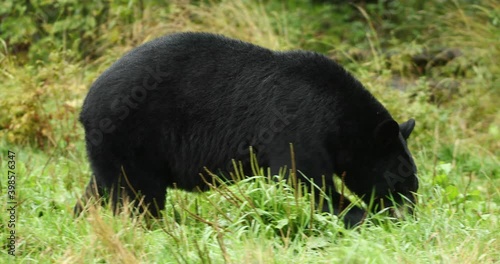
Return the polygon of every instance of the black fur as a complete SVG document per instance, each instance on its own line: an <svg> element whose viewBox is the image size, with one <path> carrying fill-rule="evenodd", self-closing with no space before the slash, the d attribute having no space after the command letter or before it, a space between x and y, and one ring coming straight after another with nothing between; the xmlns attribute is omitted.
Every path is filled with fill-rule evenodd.
<svg viewBox="0 0 500 264"><path fill-rule="evenodd" d="M305 51L276 52L244 42L206 33L178 33L159 38L132 50L101 75L92 86L84 102L80 120L85 128L87 151L94 175L81 202L77 203L74 211L78 214L89 197L104 195L112 190L114 207L119 200L117 186L133 199L138 192L155 217L164 207L167 187L175 187L187 190L204 189L205 185L199 175L204 166L213 171L228 171L231 159L240 159L248 166L248 146L252 145L256 150L260 165L270 167L275 174L284 164L290 168L289 142L295 147L297 169L320 186L325 178L327 191L332 198L336 214L343 210L337 206L340 196L335 190L332 175L345 173L345 185L368 202L370 198L385 199L387 195L400 193L411 200L418 187L415 165L405 143L414 126L414 120L398 125L384 107L354 78L343 68L323 55ZM353 224L360 222L365 212L357 207L346 214L346 223Z"/></svg>

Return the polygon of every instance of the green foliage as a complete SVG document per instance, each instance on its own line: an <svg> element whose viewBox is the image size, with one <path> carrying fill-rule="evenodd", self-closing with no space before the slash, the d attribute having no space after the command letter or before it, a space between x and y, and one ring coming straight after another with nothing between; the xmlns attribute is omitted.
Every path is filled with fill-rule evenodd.
<svg viewBox="0 0 500 264"><path fill-rule="evenodd" d="M0 3L0 38L4 39L9 47L9 52L21 56L27 56L28 61L46 60L52 50L63 51L69 58L82 59L88 56L95 58L101 55L103 42L112 42L109 44L117 44L122 42L122 38L127 37L127 31L118 32L125 27L130 26L134 21L142 18L143 1L77 1L73 0L65 1L45 1L41 0L21 1L7 0Z"/></svg>
<svg viewBox="0 0 500 264"><path fill-rule="evenodd" d="M81 78L77 74L78 64L69 65L64 59L64 54L52 52L47 62L39 62L35 65L28 65L16 67L9 57L1 62L6 65L4 73L5 78L0 93L0 137L7 142L22 145L29 145L46 150L55 147L70 147L77 139L81 138L81 131L77 131L77 108L81 104L79 98L86 88L71 82Z"/></svg>
<svg viewBox="0 0 500 264"><path fill-rule="evenodd" d="M3 1L0 5L0 149L3 156L10 149L17 153L18 232L16 258L17 262L134 263L314 263L433 263L494 263L500 260L499 220L500 210L500 123L499 40L500 5L494 0L468 1L357 1L353 4L327 3L331 1L169 1L90 1L26 1ZM129 218L127 214L112 217L109 208L91 208L85 217L75 220L71 216L72 207L91 174L85 155L82 129L77 120L80 106L90 84L113 62L131 48L165 33L188 30L217 32L278 50L307 49L325 53L345 66L386 105L397 121L415 118L418 124L408 143L419 169L420 186L416 210L418 218L395 222L383 214L371 215L371 220L354 230L346 230L336 216L316 212L306 183L299 187L254 167L254 176L231 186L222 185L206 193L193 194L169 189L167 208L161 221L148 221ZM0 240L7 241L6 214L0 214ZM13 259L2 250L0 263L8 263ZM0 210L5 211L8 207L2 192ZM0 168L6 168L5 159L0 158Z"/></svg>

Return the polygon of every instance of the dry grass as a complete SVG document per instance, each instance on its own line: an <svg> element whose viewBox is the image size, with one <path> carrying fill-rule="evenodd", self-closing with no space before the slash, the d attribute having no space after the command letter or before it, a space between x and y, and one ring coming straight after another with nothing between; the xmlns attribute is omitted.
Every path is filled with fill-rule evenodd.
<svg viewBox="0 0 500 264"><path fill-rule="evenodd" d="M142 43L170 32L187 31L208 31L222 34L278 50L300 48L294 32L302 30L294 27L301 11L274 8L271 12L267 1L222 1L202 2L176 1L162 9L148 6L142 11L142 18L127 25L109 25L109 33L101 36L99 49L103 55L95 59L85 58L81 61L68 60L70 51L52 50L50 60L23 65L14 54L10 54L1 41L0 74L2 80L0 107L1 151L12 149L19 153L18 168L19 220L16 261L20 262L105 263L376 263L498 263L500 259L499 221L500 207L500 155L499 65L498 26L500 5L494 0L485 0L473 5L458 0L447 3L446 12L427 13L426 20L399 28L425 28L415 40L402 40L380 31L377 23L383 20L367 9L357 8L367 27L365 32L369 55L364 61L351 57L345 61L358 78L386 104L398 121L411 117L417 118L417 129L411 139L410 146L418 164L421 183L417 219L395 224L382 217L379 225L368 224L354 231L343 229L335 216L311 213L312 206L305 196L300 199L284 185L270 184L263 179L250 180L229 188L196 195L170 190L164 220L149 223L142 219L130 219L127 211L114 217L108 209L91 208L85 216L76 220L71 217L72 207L91 173L84 154L83 132L76 120L81 102L92 81L126 51ZM411 71L414 67L407 58L425 49L443 45L460 48L464 55L444 67L432 69L429 75L414 75ZM432 104L430 85L435 79L456 81L461 84L457 94L441 104ZM395 74L414 85L404 92L388 88ZM363 45L350 47L339 44L335 51L346 57ZM380 42L388 39L395 44L389 49L398 53L388 59ZM335 25L351 31L354 21L335 20ZM2 250L0 262L6 263L13 260ZM4 214L0 214L0 229L6 230ZM454 67L463 68L462 75L452 73ZM1 198L0 210L6 210L5 198ZM317 35L328 39L328 34L321 32ZM4 160L0 158L0 167L5 168ZM7 233L2 231L0 236L3 241Z"/></svg>

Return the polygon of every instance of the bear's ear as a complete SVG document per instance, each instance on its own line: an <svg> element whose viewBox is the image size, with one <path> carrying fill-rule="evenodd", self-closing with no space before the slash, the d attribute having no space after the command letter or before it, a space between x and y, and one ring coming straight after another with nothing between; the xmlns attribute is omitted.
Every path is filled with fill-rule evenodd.
<svg viewBox="0 0 500 264"><path fill-rule="evenodd" d="M374 135L375 142L380 145L385 146L389 144L398 140L400 130L399 126L397 122L391 119L389 119L382 122L375 128Z"/></svg>
<svg viewBox="0 0 500 264"><path fill-rule="evenodd" d="M407 140L413 130L415 126L415 120L413 119L409 119L409 120L399 125L399 128L402 135L405 140Z"/></svg>

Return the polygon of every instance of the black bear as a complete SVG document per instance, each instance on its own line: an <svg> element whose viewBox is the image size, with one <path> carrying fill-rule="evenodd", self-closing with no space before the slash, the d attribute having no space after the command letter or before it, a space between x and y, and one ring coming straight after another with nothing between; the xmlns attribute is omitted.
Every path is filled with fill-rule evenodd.
<svg viewBox="0 0 500 264"><path fill-rule="evenodd" d="M165 205L167 187L174 187L190 191L207 187L200 174L205 169L222 172L229 170L232 159L242 160L245 168L249 161L249 145L255 150L260 165L277 173L280 167L290 166L290 143L294 145L296 167L301 177L325 188L327 194L333 201L334 213L339 214L350 201L343 202L343 209L338 206L341 196L334 187L333 174L342 175L346 186L367 202L392 204L407 201L414 201L413 194L418 188L415 165L406 142L415 125L413 119L399 125L382 105L351 75L342 67L324 55L306 51L277 52L244 42L209 33L176 33L148 42L129 52L115 63L94 82L83 104L80 120L84 127L87 153L94 174L82 198L74 208L78 215L89 198L110 195L115 209L124 195L134 199L140 198L152 215L157 217ZM345 214L344 221L350 225L360 223L365 212L360 208L354 207Z"/></svg>

